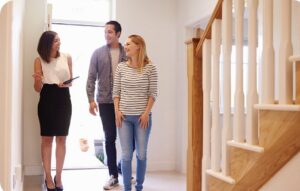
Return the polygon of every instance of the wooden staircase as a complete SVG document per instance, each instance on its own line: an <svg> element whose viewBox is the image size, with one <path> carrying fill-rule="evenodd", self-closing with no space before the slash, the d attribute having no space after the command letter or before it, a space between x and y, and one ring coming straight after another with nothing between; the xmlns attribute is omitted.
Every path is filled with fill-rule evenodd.
<svg viewBox="0 0 300 191"><path fill-rule="evenodd" d="M244 149L233 147L230 148L230 154L231 158L230 163L230 171L231 177L235 180L235 184L229 184L215 177L210 177L208 181L210 191L256 191L272 177L276 174L276 172L288 162L293 156L299 152L300 146L300 130L299 126L300 122L300 106L289 108L295 111L285 111L281 108L277 106L270 106L270 109L259 109L259 118L260 132L259 145L264 148L264 152L262 153L255 152Z"/></svg>
<svg viewBox="0 0 300 191"><path fill-rule="evenodd" d="M233 6L233 0L219 0L216 5L211 18L203 34L200 39L194 39L188 43L189 111L188 173L187 180L187 191L257 191L267 182L300 151L300 104L300 56L292 56L291 27L291 0L280 0L281 18L280 24L281 28L279 55L274 55L273 29L273 10L269 11L273 5L273 0L265 0L261 1L255 0L247 1L247 7L244 0L237 0ZM262 75L262 89L258 97L256 62L257 46L256 41L258 33L256 20L258 3L263 3L263 22ZM233 117L231 111L230 91L231 89L230 78L232 38L232 12L234 6L235 21L236 71L236 79L235 100ZM248 25L248 88L247 95L243 95L243 66L243 25L244 9L248 9L249 16ZM275 58L279 58L279 73L277 77L280 82L275 82ZM279 87L279 101L275 100L274 87ZM221 44L223 53L223 70L220 70ZM296 89L293 89L292 75L295 75L295 84ZM219 73L223 72L223 79L219 79ZM291 70L294 63L296 70ZM292 96L295 91L295 100ZM218 99L222 97L223 103Z"/></svg>

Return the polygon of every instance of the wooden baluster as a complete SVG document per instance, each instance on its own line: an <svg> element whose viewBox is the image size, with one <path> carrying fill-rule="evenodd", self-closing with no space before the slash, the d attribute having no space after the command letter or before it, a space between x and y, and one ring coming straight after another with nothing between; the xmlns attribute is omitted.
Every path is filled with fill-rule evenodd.
<svg viewBox="0 0 300 191"><path fill-rule="evenodd" d="M248 83L247 106L246 129L246 143L258 145L258 113L256 109L254 109L254 104L258 104L257 81L257 55L256 50L257 52L258 37L257 32L258 34L257 27L257 16L258 0L252 0L248 2L249 15L248 20L248 52L249 50L248 59Z"/></svg>
<svg viewBox="0 0 300 191"><path fill-rule="evenodd" d="M220 95L219 93L219 89L220 81L219 83L220 57L221 35L221 20L219 19L215 19L212 26L212 99L212 147L211 162L211 166L212 170L219 172L220 171L221 153L221 130L219 120L220 122L220 114L219 99Z"/></svg>
<svg viewBox="0 0 300 191"><path fill-rule="evenodd" d="M263 38L262 67L262 86L261 103L264 104L274 104L274 86L275 88L274 77L275 71L274 67L275 63L274 58L273 34L273 0L264 0L263 3Z"/></svg>
<svg viewBox="0 0 300 191"><path fill-rule="evenodd" d="M224 62L223 66L224 70L223 90L224 94L224 104L222 136L222 173L225 175L229 175L229 153L227 145L227 141L232 139L231 115L231 63L232 41L232 0L224 0L222 7L222 38L223 58Z"/></svg>
<svg viewBox="0 0 300 191"><path fill-rule="evenodd" d="M279 62L279 103L282 104L291 104L292 102L292 65L289 61L288 59L292 54L291 33L291 18L292 20L291 11L291 6L292 0L280 0L280 6L281 10L280 19L280 37Z"/></svg>
<svg viewBox="0 0 300 191"><path fill-rule="evenodd" d="M234 126L233 135L234 141L239 142L244 142L245 138L245 131L244 122L245 118L244 113L244 102L243 81L243 24L244 4L244 0L235 0L235 7L236 21L235 25L236 35L236 77L235 98L234 119Z"/></svg>
<svg viewBox="0 0 300 191"><path fill-rule="evenodd" d="M206 178L206 170L210 168L211 142L211 109L210 102L211 80L211 40L206 39L204 42L203 47L203 75L202 73L203 81L203 134L203 142L204 146L203 147L202 168L202 191L206 191L208 190L207 186L208 184Z"/></svg>

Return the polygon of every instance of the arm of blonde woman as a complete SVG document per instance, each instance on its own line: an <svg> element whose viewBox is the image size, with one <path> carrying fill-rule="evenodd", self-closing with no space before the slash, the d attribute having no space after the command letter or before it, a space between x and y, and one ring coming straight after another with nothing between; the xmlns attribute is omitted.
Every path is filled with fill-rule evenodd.
<svg viewBox="0 0 300 191"><path fill-rule="evenodd" d="M119 109L119 102L120 98L118 97L114 97L114 101L115 115L116 124L117 128L121 128L122 126L123 115L121 111Z"/></svg>
<svg viewBox="0 0 300 191"><path fill-rule="evenodd" d="M36 92L40 92L42 88L43 84L42 85L43 74L42 69L41 62L40 58L36 58L34 62L34 74L32 76L34 79L34 88Z"/></svg>
<svg viewBox="0 0 300 191"><path fill-rule="evenodd" d="M152 106L153 107L155 99L154 101L154 99L151 95L148 100L147 106L145 111L144 112L140 117L139 119L140 125L143 128L147 128L148 126L149 114L151 110Z"/></svg>

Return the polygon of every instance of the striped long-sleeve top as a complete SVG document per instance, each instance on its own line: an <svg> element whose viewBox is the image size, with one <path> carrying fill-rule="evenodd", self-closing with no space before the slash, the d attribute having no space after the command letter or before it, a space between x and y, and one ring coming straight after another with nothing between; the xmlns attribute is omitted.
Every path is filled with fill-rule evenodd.
<svg viewBox="0 0 300 191"><path fill-rule="evenodd" d="M157 92L158 76L156 67L154 64L150 63L145 66L141 72L140 69L129 67L126 62L121 62L123 63L118 64L115 74L114 84L113 91L113 97L120 97L119 106L119 110L125 115L140 115L145 111L150 95L155 100L157 96Z"/></svg>

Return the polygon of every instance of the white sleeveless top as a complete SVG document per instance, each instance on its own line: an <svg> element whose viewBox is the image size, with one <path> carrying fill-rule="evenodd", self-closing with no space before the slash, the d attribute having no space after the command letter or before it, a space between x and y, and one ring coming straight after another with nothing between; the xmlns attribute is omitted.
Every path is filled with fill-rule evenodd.
<svg viewBox="0 0 300 191"><path fill-rule="evenodd" d="M42 59L40 57L43 74L43 83L46 84L58 84L70 79L71 76L68 64L68 54L64 53L60 53L60 56L57 58L51 60L50 63L47 63Z"/></svg>

